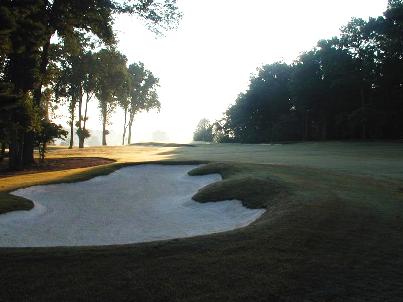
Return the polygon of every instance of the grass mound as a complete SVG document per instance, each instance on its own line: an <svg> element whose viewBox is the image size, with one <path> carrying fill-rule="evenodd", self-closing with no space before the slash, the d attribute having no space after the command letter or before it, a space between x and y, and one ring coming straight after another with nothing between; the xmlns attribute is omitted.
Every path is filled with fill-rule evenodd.
<svg viewBox="0 0 403 302"><path fill-rule="evenodd" d="M33 205L32 201L29 200L24 198L12 195L2 192L0 192L0 214L2 214L13 211L24 210L28 210L32 209L34 205Z"/></svg>
<svg viewBox="0 0 403 302"><path fill-rule="evenodd" d="M286 187L276 180L269 178L261 178L245 173L241 174L239 169L230 164L220 163L211 163L192 170L188 174L192 176L216 173L220 174L225 180L214 183L208 185L199 190L192 198L194 200L202 203L207 202L238 199L242 201L243 205L249 208L265 208L278 201L278 196L286 193L287 191Z"/></svg>
<svg viewBox="0 0 403 302"><path fill-rule="evenodd" d="M217 162L213 163L209 163L207 164L194 169L188 172L188 175L193 176L198 176L212 174L217 173L221 175L224 179L229 178L237 174L242 171L243 173L244 171L243 166L242 168L240 164L226 163L222 163Z"/></svg>

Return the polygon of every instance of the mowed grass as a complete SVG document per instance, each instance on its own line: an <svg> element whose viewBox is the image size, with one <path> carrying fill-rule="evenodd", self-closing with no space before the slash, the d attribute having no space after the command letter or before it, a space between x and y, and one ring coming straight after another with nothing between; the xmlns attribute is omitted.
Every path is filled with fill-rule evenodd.
<svg viewBox="0 0 403 302"><path fill-rule="evenodd" d="M403 296L403 144L392 143L353 143L293 144L280 146L260 145L203 145L193 148L114 147L72 151L60 149L50 151L50 156L102 156L119 160L116 164L80 170L64 176L61 171L56 174L36 175L35 181L29 178L11 179L0 179L0 186L5 190L44 182L82 180L100 173L108 173L128 162L161 161L176 163L188 160L213 162L189 173L195 174L220 173L224 180L197 192L195 198L205 202L211 199L240 198L248 207L263 207L268 209L261 219L246 228L207 236L134 245L81 248L0 249L0 300L9 301L400 301Z"/></svg>

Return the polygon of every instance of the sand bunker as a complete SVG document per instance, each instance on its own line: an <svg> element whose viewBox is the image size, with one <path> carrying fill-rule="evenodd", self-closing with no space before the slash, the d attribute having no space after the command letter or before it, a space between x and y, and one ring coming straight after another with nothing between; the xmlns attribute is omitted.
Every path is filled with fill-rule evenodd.
<svg viewBox="0 0 403 302"><path fill-rule="evenodd" d="M262 215L264 210L248 209L242 206L240 201L226 201L201 204L190 199L203 186L221 179L218 174L203 176L188 176L186 172L196 166L182 165L141 165L122 168L106 176L100 176L84 182L38 186L31 187L14 191L12 194L30 199L36 204L33 210L13 212L0 215L0 247L9 247L77 246L123 244L186 237L225 231L248 225Z"/></svg>

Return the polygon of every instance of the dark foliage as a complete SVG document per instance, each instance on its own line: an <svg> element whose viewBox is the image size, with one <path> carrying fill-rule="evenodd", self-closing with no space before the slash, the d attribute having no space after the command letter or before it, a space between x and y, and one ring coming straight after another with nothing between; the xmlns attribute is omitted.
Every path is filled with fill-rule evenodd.
<svg viewBox="0 0 403 302"><path fill-rule="evenodd" d="M47 1L41 0L23 1L1 0L0 5L0 109L1 143L8 143L11 169L21 169L32 164L34 160L33 152L35 143L35 136L40 135L41 128L40 121L48 118L49 95L47 91L57 79L52 64L52 56L54 51L58 49L63 52L57 54L57 58L64 57L73 74L65 73L64 76L70 80L68 90L74 91L74 95L69 95L73 105L76 101L80 104L79 112L80 146L83 146L86 134L85 127L85 115L81 114L81 104L89 100L83 102L82 93L94 92L92 87L85 87L90 81L79 76L92 73L73 66L75 61L80 60L87 55L83 48L83 39L78 39L78 36L88 35L93 37L105 46L111 47L115 46L116 42L112 26L116 14L125 13L137 15L146 25L151 30L159 34L176 26L181 16L176 4L176 0L125 0L121 1L109 0L63 0ZM74 106L72 105L72 120L74 120ZM53 44L56 32L59 39ZM75 79L76 83L72 83L71 79ZM61 62L55 66L61 67Z"/></svg>
<svg viewBox="0 0 403 302"><path fill-rule="evenodd" d="M40 130L35 133L35 144L38 148L39 153L41 161L45 160L46 148L47 144L53 142L55 138L56 139L65 139L68 133L62 126L60 126L45 119L41 121L41 125Z"/></svg>
<svg viewBox="0 0 403 302"><path fill-rule="evenodd" d="M227 109L218 129L221 141L233 141L247 143L257 143L277 141L303 140L350 139L399 139L403 137L403 6L403 1L389 1L388 7L383 16L365 21L361 19L354 19L342 29L341 36L326 40L321 40L313 50L304 53L291 65L280 62L263 66L251 80L248 91L239 95L235 103Z"/></svg>
<svg viewBox="0 0 403 302"><path fill-rule="evenodd" d="M195 141L212 142L213 140L213 127L207 119L203 119L201 120L200 120L193 135L193 140Z"/></svg>

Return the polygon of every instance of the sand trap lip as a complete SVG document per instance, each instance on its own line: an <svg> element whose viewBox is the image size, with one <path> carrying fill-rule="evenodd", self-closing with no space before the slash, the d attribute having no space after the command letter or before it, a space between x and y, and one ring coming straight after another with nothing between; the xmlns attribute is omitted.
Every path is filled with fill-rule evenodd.
<svg viewBox="0 0 403 302"><path fill-rule="evenodd" d="M237 200L205 203L194 202L191 198L199 189L206 185L221 179L220 175L216 174L204 176L188 176L187 171L198 166L184 165L139 165L122 168L106 176L99 176L83 182L36 186L14 191L12 194L33 200L35 205L33 210L8 213L0 215L0 247L29 247L102 245L123 244L187 237L226 231L246 226L264 214L264 209L248 209L242 206L241 202Z"/></svg>

